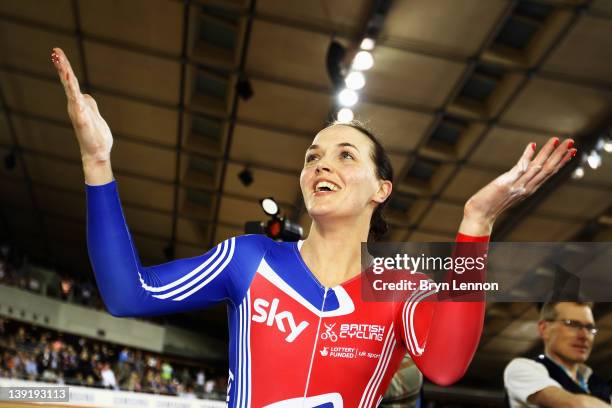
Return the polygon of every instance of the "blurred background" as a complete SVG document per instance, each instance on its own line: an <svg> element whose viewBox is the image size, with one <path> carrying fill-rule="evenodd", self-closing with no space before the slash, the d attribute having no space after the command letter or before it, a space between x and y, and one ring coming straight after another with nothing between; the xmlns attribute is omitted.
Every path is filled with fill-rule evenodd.
<svg viewBox="0 0 612 408"><path fill-rule="evenodd" d="M387 241L447 242L455 237L465 200L486 183L513 166L528 142L544 143L550 136L573 137L580 154L534 197L508 213L495 225L494 241L612 241L612 141L610 132L612 105L612 3L608 0L183 0L0 0L0 232L0 341L0 374L52 378L71 377L80 384L103 385L103 370L112 369L120 388L138 387L149 392L204 394L205 383L212 380L208 395L225 394L227 324L224 305L212 310L149 319L117 321L103 311L86 252L84 186L78 148L66 110L64 93L50 60L51 47L60 46L70 59L83 91L93 95L114 134L113 165L127 220L144 265L201 254L225 238L244 233L246 221L268 221L259 200L271 196L279 204L282 228L301 226L305 237L310 224L297 182L311 138L331 120L355 117L371 127L390 153L397 177L387 216L392 225ZM502 395L502 369L512 357L540 353L536 305L528 303L489 304L483 338L470 370L458 385L445 389L426 384L426 394L436 406L497 406ZM594 312L600 329L589 364L605 378L612 378L612 306L599 303ZM142 366L134 380L122 363ZM8 367L7 360L23 361L21 371ZM46 351L60 356L53 369ZM38 361L36 371L26 370L28 360ZM59 364L62 355L74 363ZM169 375L163 364L175 365Z"/></svg>

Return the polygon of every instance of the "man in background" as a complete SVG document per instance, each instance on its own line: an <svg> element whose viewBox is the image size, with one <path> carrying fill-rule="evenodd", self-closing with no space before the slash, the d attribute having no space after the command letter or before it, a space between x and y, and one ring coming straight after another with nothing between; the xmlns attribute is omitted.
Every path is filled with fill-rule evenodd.
<svg viewBox="0 0 612 408"><path fill-rule="evenodd" d="M509 363L504 372L504 382L507 393L510 407L606 407L610 407L610 390L605 381L593 373L592 369L585 364L592 350L594 338L597 332L592 312L592 303L560 302L549 302L542 307L538 329L544 344L544 354L534 359L516 358Z"/></svg>

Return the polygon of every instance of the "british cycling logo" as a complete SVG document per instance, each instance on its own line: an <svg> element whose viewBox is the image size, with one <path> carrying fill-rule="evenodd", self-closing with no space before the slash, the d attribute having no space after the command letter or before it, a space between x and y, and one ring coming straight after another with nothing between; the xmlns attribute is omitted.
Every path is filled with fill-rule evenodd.
<svg viewBox="0 0 612 408"><path fill-rule="evenodd" d="M257 314L253 315L252 320L259 323L264 323L270 327L276 323L277 329L284 333L288 332L285 326L286 322L290 333L284 339L291 344L299 335L309 324L307 321L303 321L297 325L292 313L288 311L277 312L280 302L278 298L274 298L271 303L265 300L266 299L256 298L253 304L253 308Z"/></svg>
<svg viewBox="0 0 612 408"><path fill-rule="evenodd" d="M344 339L357 339L382 341L384 336L385 326L372 324L341 324L339 330L339 335L334 329L337 323L329 323L331 324L324 323L325 331L320 334L321 340L329 340L332 342L337 342L339 338Z"/></svg>

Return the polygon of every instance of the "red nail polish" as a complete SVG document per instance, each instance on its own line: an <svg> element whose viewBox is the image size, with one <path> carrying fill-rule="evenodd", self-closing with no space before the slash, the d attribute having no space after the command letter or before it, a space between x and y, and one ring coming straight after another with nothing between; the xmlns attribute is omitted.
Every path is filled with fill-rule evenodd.
<svg viewBox="0 0 612 408"><path fill-rule="evenodd" d="M556 138L554 140L554 147L556 148L559 144L559 140L560 139Z"/></svg>
<svg viewBox="0 0 612 408"><path fill-rule="evenodd" d="M575 157L577 153L576 149L575 151L574 149L571 154L571 157Z"/></svg>
<svg viewBox="0 0 612 408"><path fill-rule="evenodd" d="M536 143L532 143L531 146L533 151L535 152L536 150Z"/></svg>
<svg viewBox="0 0 612 408"><path fill-rule="evenodd" d="M54 52L53 54L52 52L51 58L52 62L57 64L58 62L59 64L59 56Z"/></svg>
<svg viewBox="0 0 612 408"><path fill-rule="evenodd" d="M568 144L567 148L569 149L573 147L574 143L573 139L572 141L571 139L568 143Z"/></svg>

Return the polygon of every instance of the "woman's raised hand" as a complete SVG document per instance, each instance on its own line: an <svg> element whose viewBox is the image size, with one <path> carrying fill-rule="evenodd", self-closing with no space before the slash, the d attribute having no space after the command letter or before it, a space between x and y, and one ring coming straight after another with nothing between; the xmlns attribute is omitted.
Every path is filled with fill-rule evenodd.
<svg viewBox="0 0 612 408"><path fill-rule="evenodd" d="M53 48L51 59L57 71L66 94L67 100L67 110L75 131L79 145L87 183L93 185L106 183L112 180L112 172L110 166L110 153L113 142L112 134L106 122L100 115L96 102L90 95L81 93L78 81L64 52L59 48Z"/></svg>
<svg viewBox="0 0 612 408"><path fill-rule="evenodd" d="M549 139L536 155L536 143L530 143L525 149L522 155L514 167L494 180L476 193L467 201L464 211L464 217L459 231L468 235L489 235L494 222L502 212L533 194L540 186L556 173L575 155L577 150L573 148L574 140L566 139L560 142L559 138L554 137Z"/></svg>

